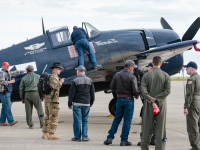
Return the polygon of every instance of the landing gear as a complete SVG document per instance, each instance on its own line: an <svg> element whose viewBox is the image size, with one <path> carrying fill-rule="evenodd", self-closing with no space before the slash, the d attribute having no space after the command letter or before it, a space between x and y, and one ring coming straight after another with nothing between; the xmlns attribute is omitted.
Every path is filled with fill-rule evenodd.
<svg viewBox="0 0 200 150"><path fill-rule="evenodd" d="M115 116L116 110L116 100L113 98L110 102L108 108L109 106L109 110L112 115Z"/></svg>
<svg viewBox="0 0 200 150"><path fill-rule="evenodd" d="M108 107L110 112L113 116L115 116L116 110L116 108L117 96L116 92L112 92L114 98L111 100Z"/></svg>

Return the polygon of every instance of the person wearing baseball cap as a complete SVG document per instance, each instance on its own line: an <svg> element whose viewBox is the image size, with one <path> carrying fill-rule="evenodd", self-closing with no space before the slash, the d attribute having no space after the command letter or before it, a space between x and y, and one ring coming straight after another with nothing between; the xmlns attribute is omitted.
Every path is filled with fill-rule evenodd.
<svg viewBox="0 0 200 150"><path fill-rule="evenodd" d="M199 140L200 134L200 93L200 77L197 72L198 67L196 63L192 61L191 60L188 64L183 66L184 67L186 68L186 71L189 76L190 74L190 78L187 80L186 89L186 93L184 107L184 115L186 115L187 130L191 147L195 150L197 149L199 150L200 148L200 138Z"/></svg>
<svg viewBox="0 0 200 150"><path fill-rule="evenodd" d="M34 67L31 65L29 65L26 67L27 73L21 80L19 88L20 97L22 100L23 105L25 102L26 120L28 125L30 129L33 129L34 125L32 119L32 114L33 106L36 108L38 116L40 123L40 128L44 127L43 126L43 122L44 114L42 104L41 102L42 98L39 94L37 85L39 81L40 76L39 75L34 73Z"/></svg>
<svg viewBox="0 0 200 150"><path fill-rule="evenodd" d="M90 106L91 108L93 104L95 99L95 92L94 85L91 79L85 75L85 72L86 70L84 66L80 65L75 69L77 72L77 77L72 81L69 92L68 101L68 107L73 110L73 126L74 136L71 140L74 141L81 141L81 135L82 137L82 141L87 141L91 140L88 137L88 118L90 110ZM82 132L81 129L81 120L82 122ZM73 109L72 108L73 105Z"/></svg>
<svg viewBox="0 0 200 150"><path fill-rule="evenodd" d="M11 110L11 96L13 88L12 85L16 81L11 77L16 76L22 74L25 72L26 72L26 70L16 71L9 71L10 64L7 62L3 62L2 65L2 70L0 72L0 97L2 104L1 114L0 119L0 126L6 126L10 125L11 126L15 125L18 121L14 121L14 119ZM7 125L6 120L7 118L8 123Z"/></svg>
<svg viewBox="0 0 200 150"><path fill-rule="evenodd" d="M114 119L111 127L108 133L107 139L104 142L105 146L111 144L118 129L118 127L123 117L124 123L122 129L120 146L130 146L133 144L132 143L128 141L128 137L131 125L134 109L134 98L138 99L139 93L138 88L137 81L136 77L132 74L135 67L136 69L138 65L135 65L134 61L130 60L125 61L124 69L121 71L116 73L114 76L110 85L110 88L117 93L117 98L115 118Z"/></svg>
<svg viewBox="0 0 200 150"><path fill-rule="evenodd" d="M144 66L148 68L148 71L151 71L153 67L152 63L150 63L146 66Z"/></svg>

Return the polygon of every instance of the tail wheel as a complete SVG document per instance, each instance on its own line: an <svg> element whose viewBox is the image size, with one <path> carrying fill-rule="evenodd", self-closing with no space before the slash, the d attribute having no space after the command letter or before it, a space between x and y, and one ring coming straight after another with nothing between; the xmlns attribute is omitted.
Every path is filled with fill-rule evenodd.
<svg viewBox="0 0 200 150"><path fill-rule="evenodd" d="M112 115L115 116L116 110L116 100L114 98L110 101L109 106L109 110Z"/></svg>

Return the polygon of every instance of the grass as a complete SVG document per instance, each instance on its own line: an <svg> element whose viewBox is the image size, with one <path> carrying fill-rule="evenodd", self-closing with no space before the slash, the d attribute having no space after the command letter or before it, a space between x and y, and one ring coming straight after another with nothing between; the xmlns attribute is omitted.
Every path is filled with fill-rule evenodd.
<svg viewBox="0 0 200 150"><path fill-rule="evenodd" d="M170 77L171 79L171 81L183 81L183 77L179 76L181 77ZM184 79L186 82L187 80L189 77L190 76L185 76Z"/></svg>

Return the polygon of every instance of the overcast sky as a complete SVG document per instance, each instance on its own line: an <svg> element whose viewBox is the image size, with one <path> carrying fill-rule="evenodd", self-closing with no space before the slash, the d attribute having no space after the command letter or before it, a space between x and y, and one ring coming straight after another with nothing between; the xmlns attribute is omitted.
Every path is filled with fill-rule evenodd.
<svg viewBox="0 0 200 150"><path fill-rule="evenodd" d="M149 29L162 28L160 24L160 17L164 17L181 38L185 32L196 18L200 16L200 0L0 0L0 49L5 48L12 45L26 40L42 34L41 17L43 17L46 30L55 27L67 25L71 32L74 25L81 26L81 22L88 22L100 30L111 30L124 29L145 28ZM193 51L184 52L185 64L191 60L196 61L200 67L200 53ZM200 40L200 30L194 39Z"/></svg>

